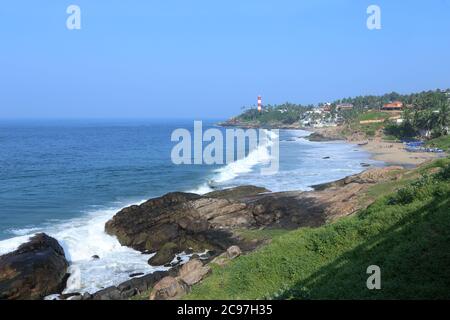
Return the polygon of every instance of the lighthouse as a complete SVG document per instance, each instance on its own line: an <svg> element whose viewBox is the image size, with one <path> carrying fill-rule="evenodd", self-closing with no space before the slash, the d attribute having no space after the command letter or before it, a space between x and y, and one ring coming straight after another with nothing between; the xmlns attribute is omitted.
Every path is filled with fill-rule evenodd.
<svg viewBox="0 0 450 320"><path fill-rule="evenodd" d="M261 96L258 96L258 100L257 101L258 105L257 109L258 107L258 112L261 112L262 110L262 100Z"/></svg>

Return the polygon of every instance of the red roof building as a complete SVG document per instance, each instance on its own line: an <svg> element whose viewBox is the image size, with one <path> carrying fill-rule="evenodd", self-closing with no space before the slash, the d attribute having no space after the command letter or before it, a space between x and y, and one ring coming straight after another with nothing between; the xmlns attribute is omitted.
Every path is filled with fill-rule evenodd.
<svg viewBox="0 0 450 320"><path fill-rule="evenodd" d="M384 106L381 109L381 110L392 111L402 110L403 108L403 103L400 101L395 101L393 102L382 105Z"/></svg>

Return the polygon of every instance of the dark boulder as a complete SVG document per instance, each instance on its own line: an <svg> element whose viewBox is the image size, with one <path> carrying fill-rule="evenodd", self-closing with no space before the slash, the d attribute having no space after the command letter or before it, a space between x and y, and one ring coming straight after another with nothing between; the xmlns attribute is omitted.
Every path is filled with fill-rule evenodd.
<svg viewBox="0 0 450 320"><path fill-rule="evenodd" d="M144 275L144 273L140 272L136 272L138 273L133 273L128 276L131 278L132 278Z"/></svg>
<svg viewBox="0 0 450 320"><path fill-rule="evenodd" d="M41 232L30 238L28 242L23 244L16 250L0 257L0 299L29 299L34 300L41 299L50 294L61 293L65 287L67 278L66 273L68 265L63 249L56 240Z"/></svg>
<svg viewBox="0 0 450 320"><path fill-rule="evenodd" d="M173 276L178 274L179 268L175 268L168 271L157 271L151 274L146 275L141 277L136 277L124 282L117 286L112 286L101 290L95 293L88 298L83 297L83 300L91 299L96 300L125 300L142 293L152 289L155 284L163 278L167 276Z"/></svg>
<svg viewBox="0 0 450 320"><path fill-rule="evenodd" d="M163 245L152 258L149 259L148 263L153 266L158 266L165 265L172 262L173 259L174 261L175 256L179 251L177 244L170 242Z"/></svg>

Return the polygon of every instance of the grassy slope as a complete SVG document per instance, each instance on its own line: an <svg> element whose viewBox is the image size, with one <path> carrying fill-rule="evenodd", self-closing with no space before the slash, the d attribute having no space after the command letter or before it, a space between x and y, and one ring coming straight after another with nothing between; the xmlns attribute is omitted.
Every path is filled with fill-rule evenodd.
<svg viewBox="0 0 450 320"><path fill-rule="evenodd" d="M450 151L450 135L445 135L447 136L442 136L438 138L433 139L427 142L427 146L440 148L441 149L448 151Z"/></svg>
<svg viewBox="0 0 450 320"><path fill-rule="evenodd" d="M395 298L450 298L450 274L447 269L450 264L450 185L448 180L438 182L429 179L423 181L411 191L397 193L406 198L410 192L417 198L409 204L390 204L389 197L383 192L378 200L367 209L354 216L342 219L334 223L315 229L305 228L275 235L271 244L254 253L236 259L229 265L222 268L214 267L213 274L199 285L195 286L187 299L250 299L273 298L345 299L356 298L360 299ZM382 276L382 290L373 291L366 289L366 268L373 264L381 266ZM449 159L442 159L411 174L404 180L386 189L397 188L403 184L409 186L419 173L423 173L437 166L449 164ZM378 191L372 190L372 195Z"/></svg>

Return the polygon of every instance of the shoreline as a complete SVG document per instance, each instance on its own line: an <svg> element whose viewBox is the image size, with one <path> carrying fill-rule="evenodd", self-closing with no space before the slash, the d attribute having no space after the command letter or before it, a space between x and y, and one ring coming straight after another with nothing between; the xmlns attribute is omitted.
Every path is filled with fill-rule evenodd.
<svg viewBox="0 0 450 320"><path fill-rule="evenodd" d="M363 137L357 133L345 137L342 141L349 143L357 144L357 146L371 154L371 159L384 162L388 165L398 165L403 166L406 168L414 168L425 162L436 159L441 158L446 156L446 153L418 152L410 152L405 149L403 143L399 142L389 141L384 140L380 137L367 138ZM324 137L333 140L340 136L335 127L326 127L322 128L315 128L310 131Z"/></svg>
<svg viewBox="0 0 450 320"><path fill-rule="evenodd" d="M403 149L403 145L401 143L385 142L380 139L376 139L368 141L362 141L368 144L361 146L362 145L357 146L366 151L370 154L370 158L374 160L383 161L386 166L393 165L401 165L407 168L416 166L426 161L440 157L439 155L430 153L410 153ZM283 130L302 130L314 133L320 133L322 128L276 128ZM361 140L343 139L330 139L327 141L340 141L351 144L358 144L362 142ZM287 195L293 192L302 192L300 191L279 191L271 194L283 195ZM353 175L348 175L342 179L334 180L324 184L333 184L350 177ZM158 270L153 270L151 273L145 273L145 277L153 274ZM363 173L372 168L364 168L360 171ZM93 293L101 292L103 290L92 292ZM113 217L119 213L117 211Z"/></svg>
<svg viewBox="0 0 450 320"><path fill-rule="evenodd" d="M405 150L403 143L383 140L381 137L375 137L370 139L366 139L355 133L348 137L344 137L337 129L339 127L306 128L296 125L275 125L261 126L250 124L239 124L221 123L218 125L225 127L233 127L247 129L254 128L288 130L301 130L308 131L316 135L311 141L319 142L332 141L342 141L347 143L356 144L360 148L371 154L370 159L384 162L387 166L392 165L399 165L408 168L414 168L425 162L447 156L447 153L440 154L429 152L409 152Z"/></svg>

